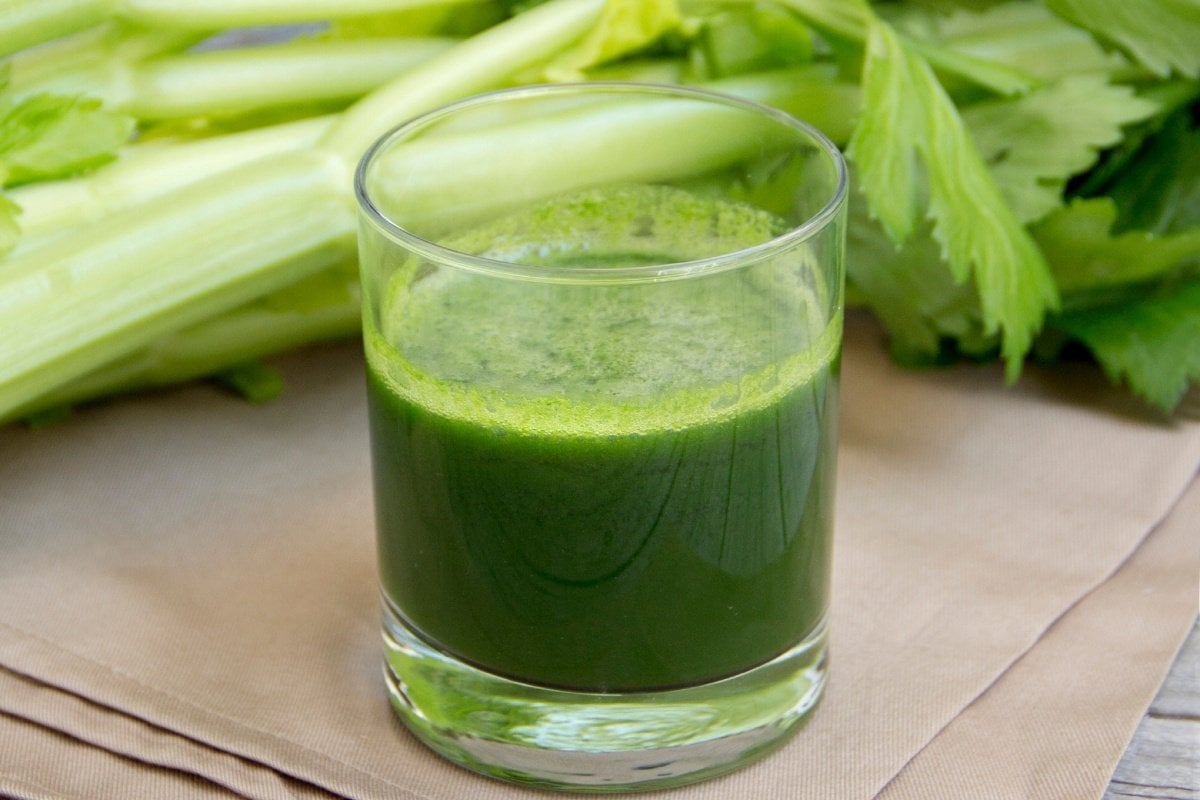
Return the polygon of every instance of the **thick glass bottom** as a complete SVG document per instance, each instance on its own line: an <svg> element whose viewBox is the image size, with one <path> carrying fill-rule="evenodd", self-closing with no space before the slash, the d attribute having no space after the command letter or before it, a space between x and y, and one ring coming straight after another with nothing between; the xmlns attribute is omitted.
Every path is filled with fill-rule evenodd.
<svg viewBox="0 0 1200 800"><path fill-rule="evenodd" d="M418 738L447 759L487 776L540 787L596 793L659 789L690 783L737 769L774 750L804 723L822 696L826 680L826 626L822 621L804 641L771 661L746 672L711 683L679 689L637 693L591 693L539 687L491 674L431 647L385 604L383 633L386 650L385 679L395 711Z"/></svg>

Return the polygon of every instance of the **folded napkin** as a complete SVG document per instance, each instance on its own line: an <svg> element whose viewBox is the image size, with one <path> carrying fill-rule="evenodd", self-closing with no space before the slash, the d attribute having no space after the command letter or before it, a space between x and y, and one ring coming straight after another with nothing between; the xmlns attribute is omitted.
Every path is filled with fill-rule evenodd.
<svg viewBox="0 0 1200 800"><path fill-rule="evenodd" d="M1025 800L1032 798L1100 798L1135 726L1136 698L1144 709L1165 676L1166 655L1172 653L1196 612L1200 519L1200 481L1193 483L1184 498L1119 571L1069 609L992 687L945 727L878 796L878 800Z"/></svg>
<svg viewBox="0 0 1200 800"><path fill-rule="evenodd" d="M290 388L282 399L263 406L245 405L200 386L106 403L49 429L0 428L0 794L37 798L156 797L503 799L549 796L475 776L431 755L396 723L383 693L361 355L348 345L281 359ZM1153 418L1087 368L1029 371L1018 386L1006 389L994 365L912 372L891 365L871 320L850 317L844 361L830 691L810 724L781 751L740 773L669 793L670 798L896 798L979 797L1097 798L1195 614L1197 489L1179 503L1200 465L1200 421L1183 415L1169 422Z"/></svg>

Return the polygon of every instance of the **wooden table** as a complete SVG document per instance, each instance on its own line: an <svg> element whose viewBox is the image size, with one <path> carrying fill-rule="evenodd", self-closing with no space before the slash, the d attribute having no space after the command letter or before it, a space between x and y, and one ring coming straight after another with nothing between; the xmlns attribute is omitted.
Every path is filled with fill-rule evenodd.
<svg viewBox="0 0 1200 800"><path fill-rule="evenodd" d="M1158 800L1200 800L1200 621L1193 627L1156 698L1140 724L1113 775L1103 800L1151 799Z"/></svg>

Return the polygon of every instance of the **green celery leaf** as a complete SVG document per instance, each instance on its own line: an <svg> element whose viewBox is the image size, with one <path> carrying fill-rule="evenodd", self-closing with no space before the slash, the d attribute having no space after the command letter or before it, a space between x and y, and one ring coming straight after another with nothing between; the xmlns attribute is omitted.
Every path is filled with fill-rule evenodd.
<svg viewBox="0 0 1200 800"><path fill-rule="evenodd" d="M31 430L40 430L47 429L60 424L70 418L72 411L71 406L57 406L32 413L21 421Z"/></svg>
<svg viewBox="0 0 1200 800"><path fill-rule="evenodd" d="M867 39L862 77L862 112L847 148L847 156L857 167L858 177L870 210L894 242L900 245L911 236L918 218L918 183L916 167L916 142L923 136L923 122L919 107L913 99L915 91L902 44L889 26L877 23L871 27Z"/></svg>
<svg viewBox="0 0 1200 800"><path fill-rule="evenodd" d="M1132 125L1125 130L1123 139L1116 145L1105 150L1097 164L1068 182L1067 197L1090 197L1107 194L1112 184L1142 170L1134 162L1159 148L1155 139L1175 117L1188 118L1190 105L1200 104L1200 83L1181 80L1166 80L1141 85L1138 95L1159 104L1159 114L1141 123ZM1135 224L1130 227L1147 227Z"/></svg>
<svg viewBox="0 0 1200 800"><path fill-rule="evenodd" d="M720 78L750 72L806 64L813 59L814 45L811 29L792 13L773 3L764 2L724 8L703 17L691 47L691 63L697 77L704 79Z"/></svg>
<svg viewBox="0 0 1200 800"><path fill-rule="evenodd" d="M917 24L918 36L908 36L907 31L900 36L905 46L942 72L1001 95L1019 94L1031 89L1037 83L1030 75L1020 68L977 57L963 50L946 47L930 38ZM864 0L780 0L801 15L815 27L832 38L828 43L838 50L836 40L864 44L869 47L877 12L891 19L901 18L907 22L910 16L891 4L870 5Z"/></svg>
<svg viewBox="0 0 1200 800"><path fill-rule="evenodd" d="M1103 75L1087 74L1067 77L1021 97L986 101L964 108L961 117L971 132L977 146L1018 219L1027 223L1038 219L1061 205L1068 178L1085 170L1098 161L1099 150L1121 142L1123 125L1147 119L1159 109L1156 103L1137 97L1130 87L1110 85Z"/></svg>
<svg viewBox="0 0 1200 800"><path fill-rule="evenodd" d="M1113 382L1125 381L1133 392L1159 408L1169 412L1177 405L1187 391L1190 382L1200 382L1200 277L1182 285L1168 288L1140 300L1065 314L1052 320L1052 325L1080 341L1089 349Z"/></svg>
<svg viewBox="0 0 1200 800"><path fill-rule="evenodd" d="M896 246L877 221L870 218L861 203L853 203L848 216L846 265L848 285L859 293L863 302L887 330L891 355L900 363L914 365L937 363L946 356L944 342L953 339L959 352L995 351L995 340L983 342L978 299L971 284L956 281L941 257L939 244L932 238L928 222L921 226L903 246Z"/></svg>
<svg viewBox="0 0 1200 800"><path fill-rule="evenodd" d="M852 140L850 155L857 168L870 208L896 242L902 242L913 229L909 210L915 207L919 184L910 153L916 149L928 180L928 216L933 222L933 234L956 281L965 282L974 277L985 335L999 334L1009 380L1015 379L1047 310L1057 308L1059 298L1044 256L1003 196L956 109L927 62L908 50L884 21L872 21L864 65L863 112Z"/></svg>
<svg viewBox="0 0 1200 800"><path fill-rule="evenodd" d="M1174 234L1159 235L1139 230L1127 231L1118 235L1111 234L1119 211L1111 198L1074 199L1068 206L1058 209L1032 228L1034 236L1050 263L1058 286L1064 294L1097 291L1154 280L1174 271L1200 262L1200 226Z"/></svg>
<svg viewBox="0 0 1200 800"><path fill-rule="evenodd" d="M925 135L916 142L929 177L929 211L934 223L933 237L942 244L946 260L960 281L973 273L980 300L986 333L1000 332L1008 379L1014 380L1047 310L1057 308L1059 298L1044 256L1008 204L980 156L953 103L926 64L910 54L909 68L925 117Z"/></svg>
<svg viewBox="0 0 1200 800"><path fill-rule="evenodd" d="M813 24L825 32L849 41L860 42L864 40L869 29L874 12L867 0L782 0L783 4L793 9Z"/></svg>
<svg viewBox="0 0 1200 800"><path fill-rule="evenodd" d="M1193 0L1046 0L1047 6L1056 13L1090 31L1102 40L1116 44L1157 75L1166 77L1173 70L1189 77L1200 77L1200 4Z"/></svg>
<svg viewBox="0 0 1200 800"><path fill-rule="evenodd" d="M36 181L65 177L100 165L113 159L118 148L127 143L136 123L133 118L104 109L99 101L90 98L37 94L14 101L10 98L0 98L0 185L9 186Z"/></svg>
<svg viewBox="0 0 1200 800"><path fill-rule="evenodd" d="M219 385L254 403L263 403L274 399L281 395L285 387L283 377L278 371L259 362L253 361L225 369L213 376L213 380Z"/></svg>
<svg viewBox="0 0 1200 800"><path fill-rule="evenodd" d="M958 7L943 15L927 15L923 21L929 30L926 35L936 38L955 50L995 63L1015 68L1044 81L1054 81L1066 76L1085 73L1110 74L1127 67L1128 62L1122 56L1101 46L1089 33L1055 15L1039 3L1022 0L1009 0L978 11Z"/></svg>
<svg viewBox="0 0 1200 800"><path fill-rule="evenodd" d="M1106 184L1104 191L1115 203L1119 212L1116 226L1118 230L1139 229L1159 234L1167 234L1200 228L1200 127L1192 125L1190 109L1185 108L1168 118L1160 130L1148 137L1137 151Z"/></svg>
<svg viewBox="0 0 1200 800"><path fill-rule="evenodd" d="M670 33L678 30L684 18L675 0L607 0L600 18L578 43L561 54L541 71L548 80L569 81L583 78L585 70L646 49Z"/></svg>

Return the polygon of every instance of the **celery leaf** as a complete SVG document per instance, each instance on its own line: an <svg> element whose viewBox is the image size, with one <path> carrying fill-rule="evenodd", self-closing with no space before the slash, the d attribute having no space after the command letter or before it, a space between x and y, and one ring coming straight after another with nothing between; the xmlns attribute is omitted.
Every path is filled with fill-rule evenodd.
<svg viewBox="0 0 1200 800"><path fill-rule="evenodd" d="M678 29L684 18L675 0L609 0L605 3L601 16L580 41L555 58L544 68L543 73L549 80L566 81L582 78L585 70L647 48L668 33Z"/></svg>
<svg viewBox="0 0 1200 800"><path fill-rule="evenodd" d="M118 148L128 141L136 123L131 117L105 110L98 100L80 97L37 94L17 100L0 97L0 185L8 186L68 176L100 165L113 159Z"/></svg>
<svg viewBox="0 0 1200 800"><path fill-rule="evenodd" d="M861 114L847 148L847 156L857 167L859 181L871 212L896 244L902 244L911 236L918 218L918 184L916 166L916 141L923 135L921 115L913 97L915 91L907 67L907 56L898 38L887 25L877 24L869 28L862 74L862 106L868 112Z"/></svg>
<svg viewBox="0 0 1200 800"><path fill-rule="evenodd" d="M1077 199L1052 213L1032 228L1035 238L1051 264L1057 284L1064 293L1100 290L1157 279L1177 269L1200 263L1200 226L1174 234L1158 235L1140 230L1130 230L1118 235L1111 234L1119 211L1109 196L1086 199Z"/></svg>
<svg viewBox="0 0 1200 800"><path fill-rule="evenodd" d="M1163 410L1170 411L1179 403L1191 382L1200 382L1200 277L1182 285L1167 288L1141 300L1082 310L1060 316L1051 323L1083 343L1092 353L1112 382L1125 381L1133 392Z"/></svg>
<svg viewBox="0 0 1200 800"><path fill-rule="evenodd" d="M1117 144L1123 137L1122 126L1148 118L1159 109L1156 103L1136 96L1130 87L1110 85L1102 75L1084 74L1065 78L1021 97L987 101L964 108L962 116L1000 188L1019 219L1026 223L1039 219L1062 204L1067 180L1095 164L1100 149Z"/></svg>
<svg viewBox="0 0 1200 800"><path fill-rule="evenodd" d="M871 210L898 243L897 233L912 232L907 215L919 186L910 156L913 148L920 157L928 184L928 216L933 222L933 234L955 279L961 283L974 277L985 334L999 333L1009 379L1015 378L1047 311L1058 306L1058 295L1043 254L1003 196L956 109L927 62L908 50L885 22L874 20L869 34L863 81L864 112L855 131L851 155L857 167Z"/></svg>
<svg viewBox="0 0 1200 800"><path fill-rule="evenodd" d="M1200 228L1200 120L1192 124L1190 109L1185 108L1165 120L1161 128L1146 138L1127 162L1109 178L1103 189L1104 194L1112 198L1118 209L1117 229L1140 229L1159 234L1164 234Z"/></svg>
<svg viewBox="0 0 1200 800"><path fill-rule="evenodd" d="M1000 331L1008 378L1014 380L1047 310L1058 307L1058 296L1046 260L1001 193L950 99L927 64L909 55L909 70L925 116L925 135L916 141L929 178L929 213L934 222L933 236L941 243L946 260L959 281L974 273L986 333Z"/></svg>
<svg viewBox="0 0 1200 800"><path fill-rule="evenodd" d="M953 340L959 352L987 349L994 351L994 340L985 344L977 341L982 328L979 318L978 299L971 285L955 281L940 256L940 247L930 234L929 223L922 224L904 245L897 247L877 221L870 218L861 204L851 204L847 222L847 253L846 264L848 285L887 330L891 355L900 363L918 365L939 362L945 354L945 340Z"/></svg>
<svg viewBox="0 0 1200 800"><path fill-rule="evenodd" d="M1086 73L1109 74L1124 67L1128 62L1119 54L1103 47L1086 31L1064 20L1040 4L1026 0L1008 0L978 11L955 7L947 14L928 15L922 22L934 30L930 33L952 49L995 63L1015 68L1044 81L1054 81L1069 75Z"/></svg>
<svg viewBox="0 0 1200 800"><path fill-rule="evenodd" d="M703 17L690 49L691 65L699 76L707 79L727 77L752 71L788 67L811 62L815 51L812 30L796 16L775 4L757 4L725 8Z"/></svg>
<svg viewBox="0 0 1200 800"><path fill-rule="evenodd" d="M867 0L781 0L782 4L794 10L819 29L849 41L862 42L868 33L874 11Z"/></svg>
<svg viewBox="0 0 1200 800"><path fill-rule="evenodd" d="M213 381L217 384L253 403L265 403L278 397L284 391L284 380L278 370L256 361L250 361L223 370L213 375Z"/></svg>
<svg viewBox="0 0 1200 800"><path fill-rule="evenodd" d="M1188 77L1200 77L1200 4L1192 0L1047 0L1046 6L1066 19L1090 31L1100 39L1118 45L1155 74L1166 77L1174 70Z"/></svg>

